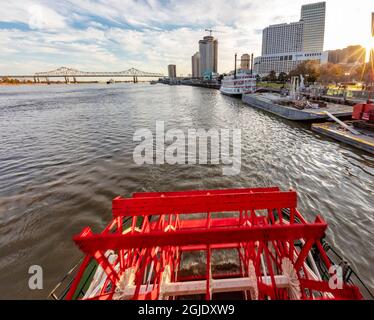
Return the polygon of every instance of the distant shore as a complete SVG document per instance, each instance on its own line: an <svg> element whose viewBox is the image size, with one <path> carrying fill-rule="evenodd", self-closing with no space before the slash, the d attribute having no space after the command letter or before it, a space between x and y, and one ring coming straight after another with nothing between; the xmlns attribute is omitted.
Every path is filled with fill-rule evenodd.
<svg viewBox="0 0 374 320"><path fill-rule="evenodd" d="M0 82L0 86L12 86L27 85L49 85L46 83L33 83L35 82L29 83L22 83L24 82L18 83L4 83Z"/></svg>
<svg viewBox="0 0 374 320"><path fill-rule="evenodd" d="M44 85L42 86L49 85L64 85L67 83L63 82L53 82L49 83L43 82L17 82L13 83L9 82L0 82L0 86L10 86L29 85ZM68 84L84 84L101 83L99 82L80 82L74 83L72 82ZM102 83L104 83L103 81Z"/></svg>
<svg viewBox="0 0 374 320"><path fill-rule="evenodd" d="M43 82L19 82L15 83L7 82L0 82L0 86L13 86L32 85L39 85L43 86L50 85L65 85L68 83L62 82L53 82L49 83ZM67 84L71 85L88 84L106 84L106 82L103 82L93 81L91 82L79 82L73 83L75 82L70 82ZM128 82L123 81L123 82L122 82L119 81L114 83L134 83L131 81L126 81ZM146 83L150 81L148 81L139 81L139 83Z"/></svg>

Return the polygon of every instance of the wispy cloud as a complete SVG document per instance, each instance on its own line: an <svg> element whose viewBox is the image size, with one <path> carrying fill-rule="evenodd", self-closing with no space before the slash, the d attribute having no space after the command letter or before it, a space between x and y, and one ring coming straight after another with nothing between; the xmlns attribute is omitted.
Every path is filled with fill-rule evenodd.
<svg viewBox="0 0 374 320"><path fill-rule="evenodd" d="M177 63L178 74L190 74L190 56L198 50L198 41L205 33L204 28L211 28L221 31L215 35L219 38L219 71L228 71L232 68L234 52L260 54L261 42L261 30L268 25L274 23L295 21L299 18L301 4L315 2L311 0L217 0L213 1L187 0L71 0L62 1L42 0L30 0L16 1L0 0L1 15L0 20L0 74L33 72L42 71L65 65L84 70L121 70L134 67L148 71L166 72L166 64ZM365 43L369 33L370 12L374 10L374 1L370 0L353 1L349 0L327 0L327 16L326 49L337 48L350 44Z"/></svg>

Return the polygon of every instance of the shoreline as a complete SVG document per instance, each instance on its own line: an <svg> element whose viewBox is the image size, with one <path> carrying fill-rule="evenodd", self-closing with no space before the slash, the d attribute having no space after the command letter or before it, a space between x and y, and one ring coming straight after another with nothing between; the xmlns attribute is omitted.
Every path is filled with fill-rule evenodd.
<svg viewBox="0 0 374 320"><path fill-rule="evenodd" d="M49 85L46 83L0 83L0 86L13 86L28 85Z"/></svg>
<svg viewBox="0 0 374 320"><path fill-rule="evenodd" d="M18 83L1 83L0 81L0 86L17 86L28 85L39 86L56 85L66 85L66 83L64 82L60 82L42 83L33 83L35 82L26 83L22 82ZM67 83L70 84L100 84L100 82L82 82L80 83Z"/></svg>
<svg viewBox="0 0 374 320"><path fill-rule="evenodd" d="M108 84L105 82L100 82L94 81L92 82L76 82L78 83L71 82L67 83L63 82L40 83L36 83L32 82L28 83L20 82L22 83L1 83L0 81L0 87L3 86L5 87L10 86L22 86L26 85L39 86L58 85L71 85L98 84ZM124 84L122 83L129 84L133 84L132 80L128 82L116 82L113 84ZM137 83L149 83L149 81L140 81Z"/></svg>

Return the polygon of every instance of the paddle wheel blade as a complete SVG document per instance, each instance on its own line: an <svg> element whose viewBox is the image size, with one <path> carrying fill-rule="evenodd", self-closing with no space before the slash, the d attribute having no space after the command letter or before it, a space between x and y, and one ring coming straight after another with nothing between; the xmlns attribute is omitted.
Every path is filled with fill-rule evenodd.
<svg viewBox="0 0 374 320"><path fill-rule="evenodd" d="M212 190L162 193L137 193L126 199L119 197L113 200L113 220L101 234L94 234L88 227L73 239L87 257L66 298L73 298L90 259L99 265L82 299L134 299L138 300L175 299L186 297L213 299L221 294L236 293L239 298L250 300L265 299L297 300L302 299L362 299L360 292L355 286L332 281L336 275L321 275L319 265L323 264L327 269L331 269L331 263L320 242L328 226L319 215L313 223L307 222L297 210L297 194L293 191L283 192L276 188ZM222 256L223 252L229 253L232 261L230 271L224 266L226 261ZM191 265L198 265L198 272L189 272L185 260Z"/></svg>

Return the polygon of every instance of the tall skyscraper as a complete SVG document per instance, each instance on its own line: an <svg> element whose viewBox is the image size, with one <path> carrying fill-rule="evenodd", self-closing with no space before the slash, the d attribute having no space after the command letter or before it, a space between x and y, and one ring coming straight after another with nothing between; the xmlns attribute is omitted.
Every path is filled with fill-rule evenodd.
<svg viewBox="0 0 374 320"><path fill-rule="evenodd" d="M301 9L301 19L304 23L303 42L303 52L322 52L324 47L325 22L326 14L326 2L320 2L311 4L303 5Z"/></svg>
<svg viewBox="0 0 374 320"><path fill-rule="evenodd" d="M241 69L245 70L249 70L250 68L250 59L251 59L249 54L243 54L241 57Z"/></svg>
<svg viewBox="0 0 374 320"><path fill-rule="evenodd" d="M199 78L201 77L200 66L200 54L201 53L197 52L192 56L191 61L192 59L192 77L195 78Z"/></svg>
<svg viewBox="0 0 374 320"><path fill-rule="evenodd" d="M176 78L176 65L168 65L168 76L171 80L172 79Z"/></svg>
<svg viewBox="0 0 374 320"><path fill-rule="evenodd" d="M297 22L286 24L286 23L274 25L271 25L263 30L262 51L262 55L294 52L298 52L302 51L303 45L304 22L300 21L301 22Z"/></svg>
<svg viewBox="0 0 374 320"><path fill-rule="evenodd" d="M200 64L200 70L202 77L205 74L217 73L218 67L218 40L211 36L205 36L202 41L201 39L199 42Z"/></svg>
<svg viewBox="0 0 374 320"><path fill-rule="evenodd" d="M371 27L372 31L372 35L374 38L374 11L372 14L372 29Z"/></svg>

